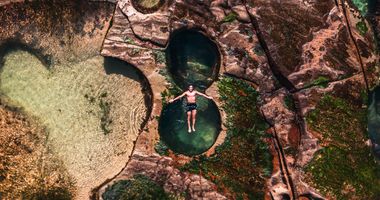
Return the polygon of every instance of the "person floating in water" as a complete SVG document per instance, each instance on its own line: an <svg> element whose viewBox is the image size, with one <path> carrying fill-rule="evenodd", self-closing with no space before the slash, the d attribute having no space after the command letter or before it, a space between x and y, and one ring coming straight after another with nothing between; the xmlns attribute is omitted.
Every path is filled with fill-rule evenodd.
<svg viewBox="0 0 380 200"><path fill-rule="evenodd" d="M178 96L173 99L169 100L169 103L171 103L185 96L187 97L187 104L186 106L187 116L188 132L195 131L196 111L197 107L196 100L196 95L200 95L206 97L204 98L212 99L212 97L202 93L195 90L194 89L193 85L189 85L188 88L189 89L182 94ZM191 126L190 122L192 117L192 126Z"/></svg>

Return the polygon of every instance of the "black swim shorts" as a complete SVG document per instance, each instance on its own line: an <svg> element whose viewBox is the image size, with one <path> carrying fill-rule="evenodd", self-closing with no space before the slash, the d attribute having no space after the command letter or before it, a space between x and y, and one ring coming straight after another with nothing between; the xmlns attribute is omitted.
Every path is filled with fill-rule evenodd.
<svg viewBox="0 0 380 200"><path fill-rule="evenodd" d="M194 110L196 110L197 106L197 104L195 103L189 103L186 105L187 111L188 112Z"/></svg>

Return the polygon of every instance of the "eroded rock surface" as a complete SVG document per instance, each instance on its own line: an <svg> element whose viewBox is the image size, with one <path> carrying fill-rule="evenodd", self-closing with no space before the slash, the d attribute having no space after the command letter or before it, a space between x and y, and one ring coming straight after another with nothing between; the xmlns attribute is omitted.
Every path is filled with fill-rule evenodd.
<svg viewBox="0 0 380 200"><path fill-rule="evenodd" d="M358 99L361 93L377 84L377 56L371 30L360 29L360 26L369 27L368 23L350 2L332 1L302 1L294 0L285 2L271 1L222 1L168 1L155 16L159 18L155 26L151 25L147 26L151 32L157 33L155 37L147 38L147 33L135 32L141 25L131 21L129 16L136 16L140 19L153 19L154 13L145 16L129 6L129 1L119 1L115 14L114 23L106 38L103 49L105 56L114 54L140 66L143 72L152 70L140 65L149 59L149 52L160 48L167 43L170 33L180 28L194 28L200 30L218 43L222 56L221 74L226 74L252 82L263 97L260 108L267 121L272 125L277 150L279 166L274 169L272 178L268 185L270 193L275 199L305 197L323 198L322 192L310 186L310 180L305 180L303 169L313 159L316 152L323 148L323 138L317 136L321 134L311 130L306 119L307 114L313 110L324 94L338 94L346 98ZM123 36L132 40L122 41ZM156 30L168 30L165 34ZM352 90L353 85L360 89ZM311 184L318 188L318 184ZM156 36L163 40L157 40Z"/></svg>
<svg viewBox="0 0 380 200"><path fill-rule="evenodd" d="M225 199L227 198L215 191L216 186L208 180L199 175L191 174L187 172L182 172L174 167L175 163L171 158L159 156L158 154L154 154L149 156L146 155L134 154L131 161L129 162L127 167L118 176L118 178L114 179L113 182L118 180L131 178L132 176L137 174L141 174L145 175L149 177L153 180L163 185L164 189L169 192L176 194L186 193L190 195L189 198L192 199ZM106 190L105 186L102 190Z"/></svg>

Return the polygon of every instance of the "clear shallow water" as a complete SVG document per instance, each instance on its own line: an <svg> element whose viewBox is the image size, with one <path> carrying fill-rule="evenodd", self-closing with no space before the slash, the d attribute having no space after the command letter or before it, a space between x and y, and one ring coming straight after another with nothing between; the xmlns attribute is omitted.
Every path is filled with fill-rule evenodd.
<svg viewBox="0 0 380 200"><path fill-rule="evenodd" d="M369 136L373 144L373 148L376 156L380 159L380 87L378 87L374 89L374 90L369 96L368 118L368 126Z"/></svg>
<svg viewBox="0 0 380 200"><path fill-rule="evenodd" d="M220 56L216 44L199 32L192 30L185 31L181 31L177 33L171 38L167 51L167 61L170 72L176 84L183 89L186 89L189 84L194 84L197 88L204 90L212 84L218 73Z"/></svg>
<svg viewBox="0 0 380 200"><path fill-rule="evenodd" d="M220 131L220 127L221 119L217 107L213 101L198 96L197 103L198 105L195 132L188 133L187 125L186 104L185 100L179 100L164 107L160 117L159 126L159 130L161 138L167 145L171 149L176 152L187 155L195 155L200 154L208 150L214 143Z"/></svg>
<svg viewBox="0 0 380 200"><path fill-rule="evenodd" d="M31 53L21 50L13 50L4 57L4 64L1 69L0 78L0 97L11 105L20 107L30 116L36 118L48 133L47 146L62 160L71 176L75 179L77 188L87 196L90 188L96 186L106 179L113 176L122 169L133 148L133 142L137 137L141 124L146 116L147 111L141 86L136 71L123 62L113 59L96 56L82 62L69 65L54 66L49 70ZM104 112L100 102L108 102L110 111L106 117L110 122L107 126L112 131L106 135L100 126Z"/></svg>

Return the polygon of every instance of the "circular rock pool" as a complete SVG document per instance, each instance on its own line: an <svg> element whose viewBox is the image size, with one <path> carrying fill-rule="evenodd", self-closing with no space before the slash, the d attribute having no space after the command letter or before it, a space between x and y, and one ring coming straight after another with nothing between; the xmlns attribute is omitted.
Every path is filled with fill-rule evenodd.
<svg viewBox="0 0 380 200"><path fill-rule="evenodd" d="M186 155L195 155L200 154L208 150L215 142L219 134L221 125L221 120L218 108L214 102L203 97L197 95L197 111L195 129L197 130L189 133L187 127L186 98L182 99L170 104L164 105L159 122L159 131L162 141L174 152ZM216 44L203 34L195 30L182 30L174 33L170 40L166 53L168 69L173 80L176 85L183 89L187 89L188 85L191 84L200 91L205 91L212 83L218 75L220 55Z"/></svg>
<svg viewBox="0 0 380 200"><path fill-rule="evenodd" d="M206 151L215 143L216 139L219 134L221 121L217 106L214 102L203 97L199 97L197 103L198 105L195 132L188 133L187 128L187 121L185 105L185 100L181 101L177 101L171 104L166 105L161 113L159 130L161 138L169 148L175 152L187 155L195 155L200 154Z"/></svg>

